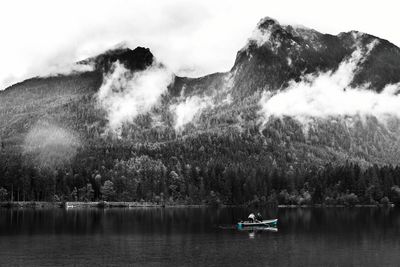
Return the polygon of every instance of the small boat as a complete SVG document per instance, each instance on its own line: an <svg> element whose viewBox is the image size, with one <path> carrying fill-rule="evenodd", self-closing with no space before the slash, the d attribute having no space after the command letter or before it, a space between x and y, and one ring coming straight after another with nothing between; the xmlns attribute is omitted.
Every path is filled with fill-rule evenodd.
<svg viewBox="0 0 400 267"><path fill-rule="evenodd" d="M278 219L271 219L273 220L251 221L244 221L238 222L237 227L239 229L250 227L276 227L277 225Z"/></svg>

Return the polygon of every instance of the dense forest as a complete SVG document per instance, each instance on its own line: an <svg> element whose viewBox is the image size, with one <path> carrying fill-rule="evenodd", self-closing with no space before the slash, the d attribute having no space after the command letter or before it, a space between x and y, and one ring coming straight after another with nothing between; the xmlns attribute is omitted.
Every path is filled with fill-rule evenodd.
<svg viewBox="0 0 400 267"><path fill-rule="evenodd" d="M291 118L273 118L264 126L260 125L258 116L257 95L231 104L206 110L192 123L187 124L183 131L177 132L172 128L173 118L168 111L167 104L156 107L146 114L140 115L131 123L123 125L118 135L108 131L105 112L97 107L94 94L80 89L85 77L92 77L85 74L85 76L52 78L52 88L58 95L55 105L44 105L45 98L37 98L38 103L34 105L19 105L17 101L10 109L3 105L0 114L5 121L0 148L0 201L148 201L170 204L259 204L268 203L291 204L310 204L317 203L353 205L359 203L365 204L399 202L400 196L400 168L387 163L397 162L398 146L398 121L394 120L391 125L382 125L374 118L351 118L351 125L348 118L334 118L327 120L315 120L305 125ZM164 124L155 126L152 121L157 114L164 118ZM162 102L168 103L169 99L167 95ZM26 117L12 114L31 114ZM86 84L98 83L96 79ZM71 92L62 89L70 88Z"/></svg>
<svg viewBox="0 0 400 267"><path fill-rule="evenodd" d="M148 201L169 204L257 204L273 203L298 205L305 204L341 204L346 205L400 202L400 167L374 165L364 168L355 163L347 162L342 165L327 164L323 166L304 169L298 168L282 168L274 162L261 164L258 157L262 157L262 147L253 140L251 144L244 138L237 139L206 135L194 139L177 142L165 143L161 145L147 144L128 146L115 142L113 146L107 146L83 150L78 153L72 162L52 168L40 167L27 163L26 155L17 155L0 159L0 201L7 201Z"/></svg>
<svg viewBox="0 0 400 267"><path fill-rule="evenodd" d="M132 123L125 124L117 134L108 131L105 112L97 107L93 93L80 89L86 77L92 77L86 74L84 76L52 78L52 90L58 94L54 105L44 105L45 98L30 98L39 102L34 105L19 105L16 101L12 107L2 106L0 114L4 120L0 150L0 201L148 201L170 204L259 204L266 203L293 204L309 204L316 203L353 205L359 203L368 204L393 202L398 203L400 198L400 168L388 163L397 162L399 121L395 120L389 125L380 124L375 118L349 118L334 118L326 120L315 120L305 125L291 118L273 118L264 126L260 125L258 116L257 95L231 104L206 110L193 123L189 123L181 132L173 129L173 118L168 111L168 95L163 100L165 104L154 108L149 113L138 116ZM154 126L152 119L158 115L164 119L163 124ZM91 86L98 80L86 82ZM62 89L70 88L71 92Z"/></svg>
<svg viewBox="0 0 400 267"><path fill-rule="evenodd" d="M100 105L99 92L110 78L116 63L123 64L126 69L110 86L111 97L119 94L116 102L123 101L125 97L131 81L137 81L137 71L154 70L154 58L148 48L116 49L82 62L94 65L95 69L89 72L30 79L0 91L0 201L147 201L169 204L248 204L255 205L268 203L291 204L341 204L346 205L400 202L400 169L398 156L400 152L400 119L388 116L382 121L371 115L344 115L320 117L309 117L302 121L286 116L264 118L260 113L260 100L265 92L282 88L308 74L323 70L334 70L353 53L356 44L368 44L376 38L367 34L355 36L352 32L334 36L321 34L311 30L297 31L289 27L281 27L275 20L267 19L260 22L260 29L271 31L279 46L269 43L259 46L253 41L239 51L233 69L224 73L217 73L198 78L175 77L150 107L143 106L125 119L117 130L110 128L110 106ZM379 39L379 43L366 60L361 62L353 83L358 84L372 84L378 93L385 84L398 82L400 50L389 42ZM185 111L194 114L177 128L177 106L191 104L199 109ZM165 70L162 64L157 64L158 71ZM322 50L312 48L317 43ZM128 111L135 99L130 99ZM288 63L287 56L294 58Z"/></svg>

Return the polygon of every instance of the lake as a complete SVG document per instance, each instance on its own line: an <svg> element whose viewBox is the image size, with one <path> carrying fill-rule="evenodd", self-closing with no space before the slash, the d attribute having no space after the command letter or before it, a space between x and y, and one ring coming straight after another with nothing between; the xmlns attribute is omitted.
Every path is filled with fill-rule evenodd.
<svg viewBox="0 0 400 267"><path fill-rule="evenodd" d="M252 210L248 208L184 208L89 209L0 209L0 266L7 266L400 266L400 209L392 208L285 208L260 210L265 218L279 218L278 231L238 231L233 226L239 219L247 217Z"/></svg>

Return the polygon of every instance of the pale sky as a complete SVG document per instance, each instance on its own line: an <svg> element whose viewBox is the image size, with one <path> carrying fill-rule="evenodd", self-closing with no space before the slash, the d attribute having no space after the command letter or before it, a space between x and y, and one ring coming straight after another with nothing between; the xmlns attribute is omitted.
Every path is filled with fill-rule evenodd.
<svg viewBox="0 0 400 267"><path fill-rule="evenodd" d="M233 65L237 51L243 46L260 19L266 16L272 17L284 24L299 24L326 33L336 34L343 31L357 30L378 36L400 46L400 36L399 32L400 18L399 14L400 4L399 0L383 0L379 1L361 0L340 0L332 1L310 0L296 1L272 0L248 0L244 1L212 0L191 1L187 0L107 0L5 0L0 2L0 90L11 84L33 76L44 75L56 72L74 62L99 53L121 42L125 42L132 48L139 46L149 47L156 57L179 75L197 76L219 71L227 71Z"/></svg>

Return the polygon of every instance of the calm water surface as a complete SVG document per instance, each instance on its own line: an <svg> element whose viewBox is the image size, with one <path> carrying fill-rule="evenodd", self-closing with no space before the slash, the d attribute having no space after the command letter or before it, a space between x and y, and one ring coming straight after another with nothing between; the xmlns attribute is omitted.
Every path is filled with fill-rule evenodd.
<svg viewBox="0 0 400 267"><path fill-rule="evenodd" d="M400 266L400 209L358 208L334 208L322 209L318 208L261 210L268 218L279 218L278 232L249 232L237 231L232 227L240 218L244 218L251 210L244 208L224 208L220 209L206 208L140 208L138 209L74 209L70 210L56 209L41 210L25 209L0 209L0 266L7 266Z"/></svg>

